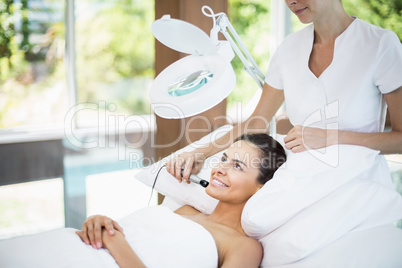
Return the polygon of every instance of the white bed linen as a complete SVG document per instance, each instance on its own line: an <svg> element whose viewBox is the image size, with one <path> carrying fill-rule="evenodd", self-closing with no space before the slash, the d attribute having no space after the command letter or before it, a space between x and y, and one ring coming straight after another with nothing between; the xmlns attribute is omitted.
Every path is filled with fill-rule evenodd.
<svg viewBox="0 0 402 268"><path fill-rule="evenodd" d="M193 267L206 268L217 267L218 256L215 242L211 234L200 225L172 212L168 207L156 206L143 209L135 212L120 221L127 239L131 246L147 267L154 268L166 267L183 268ZM119 267L106 249L95 250L91 246L85 245L75 233L75 229L60 229L40 234L0 241L0 267L5 268L35 267L48 268L60 267L64 268L110 267Z"/></svg>
<svg viewBox="0 0 402 268"><path fill-rule="evenodd" d="M331 243L353 233L378 227L392 222L402 217L402 203L401 198L398 193L390 190L380 184L367 181L359 181L349 183L327 195L326 197L305 209L284 224L268 235L260 239L261 244L263 245L265 254L262 265L268 267L293 263L319 251ZM345 246L345 252L348 248L353 251L353 245ZM360 247L364 247L364 243L359 243ZM370 256L366 256L365 259L370 259ZM391 239L389 244L393 244Z"/></svg>
<svg viewBox="0 0 402 268"><path fill-rule="evenodd" d="M325 247L311 255L296 262L285 265L275 266L261 266L261 268L314 268L318 267L333 268L349 267L358 268L398 268L402 267L402 230L397 228L392 225L386 225L348 234L340 239Z"/></svg>
<svg viewBox="0 0 402 268"><path fill-rule="evenodd" d="M82 242L80 238L75 233L76 229L68 228L64 228L33 235L19 237L0 241L0 267L5 268L30 268L34 267L49 268L70 268L104 267L117 268L119 267L107 250L103 249L96 250Z"/></svg>

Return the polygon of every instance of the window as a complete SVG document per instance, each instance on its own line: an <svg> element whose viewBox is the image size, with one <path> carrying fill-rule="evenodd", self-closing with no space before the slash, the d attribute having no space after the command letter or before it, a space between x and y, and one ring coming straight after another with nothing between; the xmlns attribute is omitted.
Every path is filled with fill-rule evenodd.
<svg viewBox="0 0 402 268"><path fill-rule="evenodd" d="M9 185L0 187L0 213L2 216L0 220L0 239L4 239L15 236L28 234L58 228L64 227L63 192L63 182L61 178Z"/></svg>
<svg viewBox="0 0 402 268"><path fill-rule="evenodd" d="M101 1L97 0L67 1L45 0L5 0L0 3L0 147L0 159L10 158L4 148L20 154L12 155L15 165L0 164L0 196L4 196L23 191L34 194L38 188L48 189L53 195L43 194L43 199L30 196L29 201L10 198L0 206L1 215L11 215L0 222L0 227L21 226L0 234L1 238L30 233L63 226L66 215L66 222L78 218L79 223L73 226L78 228L85 218L85 212L99 211L97 195L85 195L92 189L107 191L107 187L100 186L126 183L126 195L122 194L117 200L134 201L125 207L130 210L136 205L139 197L148 202L149 191L131 182L133 176L123 171L141 166L141 156L148 156L139 147L150 139L152 116L143 116L149 114L148 90L154 77L154 41L150 28L154 18L154 1L126 0ZM50 176L39 167L36 160L46 161L53 156L58 154L61 172L49 173L62 175L64 158L64 180ZM5 178L2 174L19 175L18 169L26 171L22 177ZM18 215L12 216L13 211L26 215L38 215L25 220ZM49 218L45 211L54 206L57 213L51 213L56 218ZM66 133L72 134L77 142L73 144ZM123 209L118 212L120 217L128 211ZM36 181L10 185L18 181ZM48 206L35 205L41 203L53 204ZM44 159L43 150L50 154ZM29 160L21 161L29 153ZM78 206L80 215L75 214ZM93 140L95 146L88 146ZM128 189L133 191L128 197ZM110 205L115 198L110 197ZM54 140L54 146L48 145Z"/></svg>
<svg viewBox="0 0 402 268"><path fill-rule="evenodd" d="M18 1L6 0L0 3L0 127L2 132L9 130L23 130L39 128L54 128L62 126L66 105L66 77L64 65L65 26L63 21L64 11L63 1L37 0L22 0Z"/></svg>
<svg viewBox="0 0 402 268"><path fill-rule="evenodd" d="M154 62L154 39L150 30L154 17L154 1L125 1L117 0L111 1L89 0L75 1L76 20L75 25L76 49L76 74L78 93L78 103L88 103L97 105L97 109L86 109L81 112L77 113L77 127L87 127L104 123L98 120L98 113L103 112L127 116L147 114L151 113L148 97L148 90L153 80L154 74L153 66Z"/></svg>

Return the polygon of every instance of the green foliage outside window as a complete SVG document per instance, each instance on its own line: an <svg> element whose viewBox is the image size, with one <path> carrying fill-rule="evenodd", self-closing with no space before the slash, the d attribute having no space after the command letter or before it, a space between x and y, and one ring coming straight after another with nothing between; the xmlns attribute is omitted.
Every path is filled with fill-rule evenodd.
<svg viewBox="0 0 402 268"><path fill-rule="evenodd" d="M30 0L15 1L10 0L0 2L0 128L10 128L24 126L42 125L56 123L60 123L60 118L64 118L63 101L64 88L63 81L65 76L63 56L64 50L64 39L63 22L48 21L50 14L56 14L61 11L45 7L49 2L57 3L57 0L49 0L40 7L34 10L28 10ZM41 21L29 21L29 14L46 14ZM20 24L17 30L16 24Z"/></svg>
<svg viewBox="0 0 402 268"><path fill-rule="evenodd" d="M26 64L24 56L24 51L19 48L19 45L16 40L14 26L14 14L20 8L16 5L14 5L12 0L6 0L0 4L0 85L6 80L19 75L26 69ZM1 118L1 112L0 115Z"/></svg>
<svg viewBox="0 0 402 268"><path fill-rule="evenodd" d="M229 18L233 26L247 48L263 73L265 74L269 61L270 53L269 49L270 13L269 9L270 5L270 1L264 0L229 0ZM228 99L228 106L229 108L239 101L245 104L254 94L259 89L258 86L252 78L243 69L243 65L239 58L236 56L232 62L237 78L237 83L235 88Z"/></svg>
<svg viewBox="0 0 402 268"><path fill-rule="evenodd" d="M86 18L76 18L80 22L76 24L77 71L79 102L96 102L101 99L116 104L120 112L127 114L146 114L150 112L147 96L146 87L154 77L154 39L151 32L151 25L154 19L154 6L153 1L125 0L123 1L113 1L112 5L101 6L100 10Z"/></svg>

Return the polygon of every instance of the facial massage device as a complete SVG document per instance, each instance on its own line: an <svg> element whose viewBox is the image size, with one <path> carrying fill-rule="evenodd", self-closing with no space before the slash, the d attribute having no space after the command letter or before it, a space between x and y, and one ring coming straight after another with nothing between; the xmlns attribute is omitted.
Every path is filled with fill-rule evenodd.
<svg viewBox="0 0 402 268"><path fill-rule="evenodd" d="M190 174L189 181L200 185L205 188L209 185L209 182L200 178L199 176L192 174ZM181 176L183 176L184 167L183 169L182 167L181 172Z"/></svg>

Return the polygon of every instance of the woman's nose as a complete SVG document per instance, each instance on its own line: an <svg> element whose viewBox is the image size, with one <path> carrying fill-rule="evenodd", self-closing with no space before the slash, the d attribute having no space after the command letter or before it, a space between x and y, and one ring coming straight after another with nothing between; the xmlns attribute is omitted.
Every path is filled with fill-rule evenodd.
<svg viewBox="0 0 402 268"><path fill-rule="evenodd" d="M286 0L288 6L292 6L298 3L297 2L296 0L295 0Z"/></svg>
<svg viewBox="0 0 402 268"><path fill-rule="evenodd" d="M218 172L222 174L226 174L228 166L228 163L221 162L217 167L217 172Z"/></svg>

